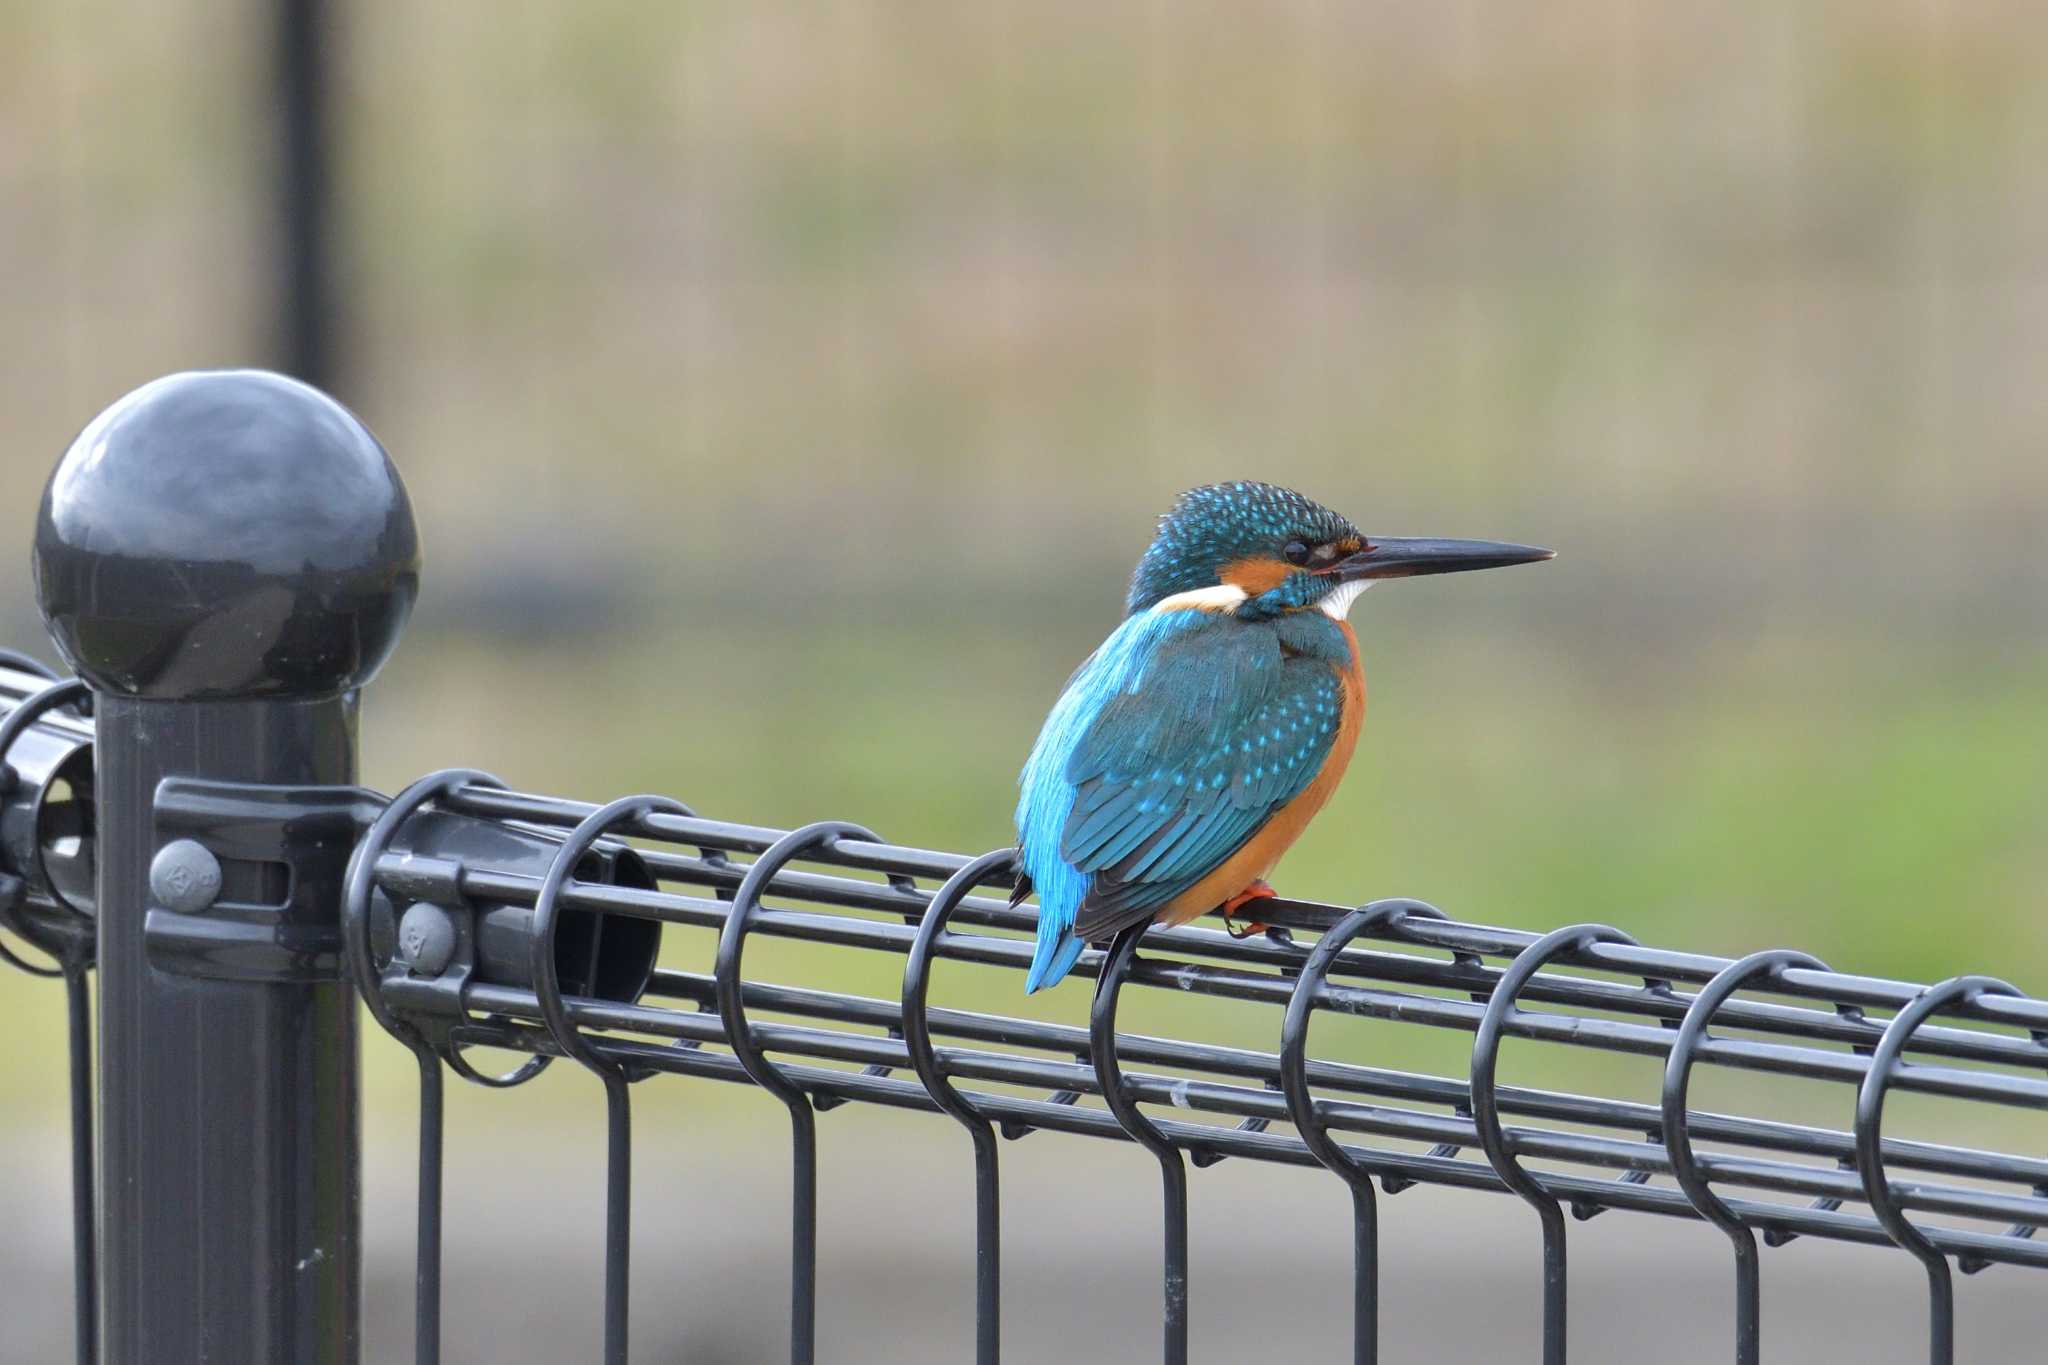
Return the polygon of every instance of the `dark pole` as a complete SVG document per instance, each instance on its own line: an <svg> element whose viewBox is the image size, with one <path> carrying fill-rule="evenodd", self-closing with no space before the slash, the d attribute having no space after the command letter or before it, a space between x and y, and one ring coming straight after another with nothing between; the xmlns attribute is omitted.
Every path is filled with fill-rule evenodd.
<svg viewBox="0 0 2048 1365"><path fill-rule="evenodd" d="M278 321L281 369L310 384L331 389L336 384L336 345L331 250L331 169L328 90L327 7L324 0L276 0L273 78L275 82L279 130L277 188Z"/></svg>
<svg viewBox="0 0 2048 1365"><path fill-rule="evenodd" d="M395 644L417 589L418 548L407 495L380 446L351 414L315 390L271 373L236 371L169 376L126 396L87 427L58 466L42 501L34 558L41 610L62 654L96 692L103 1343L108 1365L203 1361L218 1365L356 1365L359 1333L358 1084L354 1001L339 969L339 895L356 767L356 693Z"/></svg>

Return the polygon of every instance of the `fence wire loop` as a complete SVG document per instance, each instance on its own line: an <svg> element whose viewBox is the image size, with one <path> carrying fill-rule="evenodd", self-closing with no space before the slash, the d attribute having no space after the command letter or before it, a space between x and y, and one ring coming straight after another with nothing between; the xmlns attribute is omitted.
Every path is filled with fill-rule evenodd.
<svg viewBox="0 0 2048 1365"><path fill-rule="evenodd" d="M1970 1007L1984 995L2021 996L2017 988L1993 976L1971 975L1952 978L1927 988L1892 1018L1872 1052L1868 1070L1856 1096L1854 1129L1858 1171L1864 1194L1874 1216L1896 1245L1922 1263L1929 1283L1929 1365L1951 1365L1953 1358L1953 1284L1947 1258L1909 1219L1889 1181L1882 1148L1882 1124L1888 1091L1906 1065L1901 1056L1922 1024L1940 1010Z"/></svg>
<svg viewBox="0 0 2048 1365"><path fill-rule="evenodd" d="M1000 1273L999 1150L995 1125L952 1085L934 1050L929 1009L931 966L935 950L948 935L948 921L973 888L993 881L1015 879L1015 849L1000 849L969 861L940 887L917 922L917 933L906 960L901 997L901 1038L913 1070L936 1105L963 1126L972 1138L976 1173L976 1312L978 1365L996 1365L1000 1351Z"/></svg>
<svg viewBox="0 0 2048 1365"><path fill-rule="evenodd" d="M956 1089L940 1064L933 1045L929 1009L930 972L935 950L949 934L948 923L961 902L976 888L1002 876L1015 865L1015 849L1001 849L982 855L963 866L936 891L918 923L918 931L906 959L902 990L902 1038L912 1069L936 1105L977 1136L992 1129L993 1123Z"/></svg>
<svg viewBox="0 0 2048 1365"><path fill-rule="evenodd" d="M654 1073L646 1068L630 1068L597 1052L577 1030L561 992L556 952L561 895L584 856L615 827L633 824L654 813L688 814L682 804L666 797L642 795L617 799L580 820L554 855L544 875L534 903L530 951L535 996L546 1027L559 1049L600 1077L607 1094L607 1170L604 1358L608 1365L626 1365L629 1335L631 1126L628 1084ZM593 976L596 971L598 942L591 949ZM597 919L595 933L601 938L604 919Z"/></svg>
<svg viewBox="0 0 2048 1365"><path fill-rule="evenodd" d="M1472 1119L1481 1149L1501 1181L1538 1211L1543 1233L1544 1275L1543 1359L1546 1365L1562 1365L1566 1358L1566 1274L1565 1227L1560 1200L1522 1166L1511 1148L1499 1115L1497 1089L1498 1054L1508 1019L1517 1012L1516 998L1536 974L1556 958L1568 956L1596 943L1615 943L1637 946L1637 940L1618 929L1596 923L1561 928L1541 937L1517 954L1500 976L1488 998L1475 1038L1469 1070Z"/></svg>
<svg viewBox="0 0 2048 1365"><path fill-rule="evenodd" d="M1375 932L1393 935L1408 916L1446 920L1445 913L1419 900L1391 899L1372 903L1348 913L1320 937L1304 963L1283 1015L1279 1055L1280 1086L1294 1124L1304 1143L1320 1162L1357 1191L1362 1184L1369 1199L1371 1173L1334 1139L1318 1110L1307 1076L1307 1039L1316 999L1341 951L1358 938Z"/></svg>
<svg viewBox="0 0 2048 1365"><path fill-rule="evenodd" d="M505 1073L495 1075L478 1071L466 1058L460 1037L464 1028L459 1024L434 1039L413 1026L396 1021L383 992L384 964L376 963L370 941L369 910L377 863L408 819L427 806L440 803L466 787L479 786L502 791L506 784L485 771L452 767L429 774L402 790L385 808L360 839L345 878L342 911L345 944L360 994L378 1022L410 1046L416 1038L462 1079L488 1089L510 1089L531 1080L552 1063L551 1055L536 1052Z"/></svg>
<svg viewBox="0 0 2048 1365"><path fill-rule="evenodd" d="M47 664L23 652L9 648L0 647L0 667L27 674L49 681L56 681L60 675Z"/></svg>
<svg viewBox="0 0 2048 1365"><path fill-rule="evenodd" d="M388 1033L411 1046L432 1049L423 1034L401 1019L388 1007L383 986L384 964L375 960L369 909L376 889L375 868L398 832L413 815L463 787L473 785L503 790L505 783L489 773L469 768L450 768L433 772L414 781L392 798L362 834L346 868L340 912L344 946L358 994L373 1017Z"/></svg>
<svg viewBox="0 0 2048 1365"><path fill-rule="evenodd" d="M821 821L798 828L775 841L751 864L735 893L717 945L714 970L717 1001L729 1045L749 1075L759 1085L787 1103L806 1104L803 1090L787 1077L753 1035L742 993L744 948L769 883L787 865L842 839L880 844L880 835L851 822Z"/></svg>
<svg viewBox="0 0 2048 1365"><path fill-rule="evenodd" d="M556 951L559 933L561 894L575 876L575 867L594 846L617 827L633 824L651 813L686 814L682 803L655 794L624 797L605 805L577 824L554 854L535 896L530 941L530 960L536 1000L548 1032L561 1052L602 1077L638 1080L652 1073L645 1068L628 1068L600 1054L588 1044L572 1018L561 989ZM603 917L597 920L597 932L602 934Z"/></svg>
<svg viewBox="0 0 2048 1365"><path fill-rule="evenodd" d="M1377 1360L1378 1291L1377 1205L1370 1172L1333 1137L1318 1110L1308 1080L1307 1037L1316 998L1339 954L1356 939L1369 933L1397 934L1402 921L1411 916L1444 920L1448 916L1421 901L1391 898L1355 909L1331 926L1317 941L1300 971L1283 1017L1279 1055L1279 1085L1300 1138L1318 1160L1347 1184L1354 1202L1354 1362L1365 1365Z"/></svg>
<svg viewBox="0 0 2048 1365"><path fill-rule="evenodd" d="M1137 960L1137 948L1148 927L1141 924L1121 932L1107 950L1091 1003L1090 1030L1093 1063L1106 1105L1125 1133L1156 1157L1161 1170L1163 1207L1163 1297L1164 1359L1167 1365L1185 1365L1188 1348L1188 1255L1186 1165L1179 1147L1145 1114L1128 1087L1116 1050L1116 1021L1120 994Z"/></svg>
<svg viewBox="0 0 2048 1365"><path fill-rule="evenodd" d="M21 778L8 758L15 744L30 727L57 708L70 707L88 715L92 693L82 679L60 679L28 656L15 656L22 669L54 680L17 703L0 721L0 798L10 794ZM87 961L93 953L89 936L70 943L49 941L54 936L39 932L21 914L28 887L21 877L0 876L8 885L0 890L0 926L55 960L51 965L25 959L0 937L0 960L31 976L49 979L62 978L75 969L74 960ZM48 885L40 842L32 829L28 836L28 855L33 864L21 871L35 874ZM74 915L79 913L59 896L56 900Z"/></svg>
<svg viewBox="0 0 2048 1365"><path fill-rule="evenodd" d="M1790 950L1767 950L1746 956L1720 971L1698 991L1678 1026L1664 1072L1661 1094L1662 1138L1676 1183L1703 1218L1726 1234L1733 1247L1736 1271L1736 1365L1756 1365L1760 1355L1760 1278L1755 1234L1712 1188L1691 1146L1688 1107L1690 1077L1695 1055L1717 1011L1739 991L1758 981L1774 981L1786 969L1797 967L1826 971L1825 963L1807 954Z"/></svg>
<svg viewBox="0 0 2048 1365"><path fill-rule="evenodd" d="M815 1358L816 1194L816 1118L805 1092L768 1055L753 1035L743 999L743 956L746 939L755 922L764 893L775 876L790 863L841 840L880 844L880 836L858 824L823 820L797 829L776 840L759 854L740 882L722 927L715 958L715 994L728 1043L749 1078L783 1102L790 1113L792 1136L792 1255L791 1358L793 1365L809 1365Z"/></svg>

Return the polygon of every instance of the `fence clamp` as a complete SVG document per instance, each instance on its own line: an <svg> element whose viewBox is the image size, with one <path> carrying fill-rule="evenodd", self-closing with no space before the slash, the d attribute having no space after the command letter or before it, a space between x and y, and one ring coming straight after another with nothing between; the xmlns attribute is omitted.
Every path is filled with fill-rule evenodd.
<svg viewBox="0 0 2048 1365"><path fill-rule="evenodd" d="M337 981L344 977L340 906L345 869L357 840L384 805L384 797L361 787L286 786L228 783L173 777L160 782L153 801L156 847L150 870L150 901L143 932L151 965L184 976L271 983Z"/></svg>

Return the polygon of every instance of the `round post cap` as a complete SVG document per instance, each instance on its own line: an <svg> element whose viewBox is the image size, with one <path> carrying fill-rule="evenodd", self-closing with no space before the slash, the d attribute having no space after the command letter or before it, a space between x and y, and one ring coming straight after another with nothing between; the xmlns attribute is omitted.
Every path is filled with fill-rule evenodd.
<svg viewBox="0 0 2048 1365"><path fill-rule="evenodd" d="M58 463L41 500L33 557L40 611L64 659L99 692L158 699L315 698L356 688L373 676L393 649L417 595L420 553L412 510L402 482L378 441L349 410L311 386L272 372L233 370L179 373L153 381L121 398L85 427Z"/></svg>

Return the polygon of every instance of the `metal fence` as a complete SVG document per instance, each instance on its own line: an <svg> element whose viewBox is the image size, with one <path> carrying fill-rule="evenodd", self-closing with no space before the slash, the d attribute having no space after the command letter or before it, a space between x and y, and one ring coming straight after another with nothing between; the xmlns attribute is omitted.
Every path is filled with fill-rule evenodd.
<svg viewBox="0 0 2048 1365"><path fill-rule="evenodd" d="M160 380L89 427L54 477L38 537L38 589L53 635L86 681L52 681L20 656L0 658L0 760L6 763L0 925L51 960L8 948L13 964L63 976L71 1008L79 1360L355 1362L359 1350L355 993L420 1063L417 1362L441 1359L442 1129L445 1076L509 1088L564 1057L602 1082L608 1121L603 1360L627 1359L633 1085L665 1075L757 1085L788 1109L792 1174L790 1360L815 1357L817 1112L851 1101L942 1114L963 1128L975 1171L975 1358L995 1362L1001 1347L1000 1139L1052 1132L1138 1143L1160 1168L1163 1358L1185 1360L1190 1326L1187 1169L1229 1158L1326 1168L1348 1193L1355 1242L1354 1357L1376 1358L1379 1199L1420 1184L1513 1193L1534 1210L1525 1256L1542 1285L1541 1358L1566 1359L1568 1220L1612 1210L1707 1221L1731 1246L1734 1360L1760 1358L1759 1246L1803 1237L1898 1247L1926 1268L1930 1361L1953 1359L1952 1268L2048 1267L2048 1159L1884 1135L1887 1098L1903 1090L1960 1108L2048 1106L2048 1004L1984 975L1923 986L1845 974L1789 949L1730 960L1641 945L1617 927L1583 923L1540 935L1454 920L1417 901L1261 907L1273 932L1247 940L1195 925L1126 935L1076 968L1095 982L1087 1028L931 1004L941 962L1024 970L1034 912L1009 906L1010 851L972 857L893 844L861 826L833 821L787 830L713 820L658 795L593 805L513 791L482 771L436 772L388 799L353 785L357 691L395 642L417 575L410 509L379 448L350 416L309 388L244 373ZM1505 1039L1661 1060L1659 1102L1503 1083L1498 1062ZM1470 1034L1469 1065L1441 1075L1311 1056L1317 1012ZM1689 1084L1702 1065L1835 1085L1849 1122L1835 1128L1690 1107ZM763 936L903 958L901 991L884 999L759 978L746 953ZM1268 1007L1266 1025L1229 1046L1121 1030L1118 1010L1135 989ZM660 966L668 928L717 934L709 973ZM86 972L100 970L97 1142ZM478 1069L477 1047L527 1054L504 1075ZM322 523L290 514L319 486Z"/></svg>

